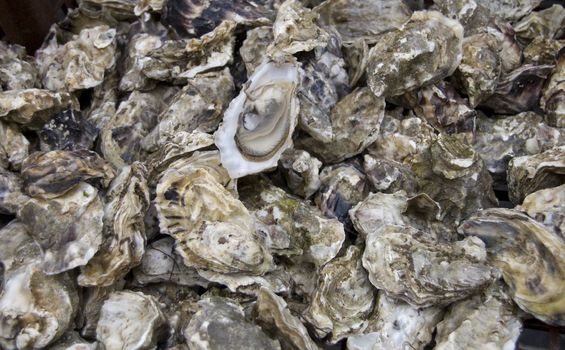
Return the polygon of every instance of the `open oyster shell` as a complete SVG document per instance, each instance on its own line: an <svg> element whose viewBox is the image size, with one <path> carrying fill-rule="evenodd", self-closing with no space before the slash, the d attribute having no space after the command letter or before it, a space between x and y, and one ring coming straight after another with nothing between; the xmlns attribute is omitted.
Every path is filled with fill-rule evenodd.
<svg viewBox="0 0 565 350"><path fill-rule="evenodd" d="M320 271L317 286L313 295L311 303L305 311L304 318L312 325L317 336L322 339L331 334L330 342L334 343L346 337L363 331L368 325L367 321L375 308L376 289L370 283L367 274L361 263L362 250L355 246L350 246L346 251L344 256L335 259L324 265Z"/></svg>
<svg viewBox="0 0 565 350"><path fill-rule="evenodd" d="M6 169L11 168L14 170L19 170L24 159L27 158L29 151L29 142L27 139L14 124L1 121L0 119L0 168Z"/></svg>
<svg viewBox="0 0 565 350"><path fill-rule="evenodd" d="M489 261L497 267L502 270L502 276L509 287L511 297L522 309L545 322L560 325L565 324L565 306L563 290L565 289L565 261L564 257L565 243L562 238L546 227L525 215L515 210L499 208L494 208L479 212L472 216L459 227L459 232L466 235L480 237L485 243L487 248Z"/></svg>
<svg viewBox="0 0 565 350"><path fill-rule="evenodd" d="M282 152L292 145L292 134L297 122L297 116L299 108L295 90L298 83L298 71L295 63L281 63L269 62L261 65L256 70L242 89L240 93L230 104L224 115L223 121L215 135L215 142L221 154L222 164L228 171L232 178L237 178L276 166Z"/></svg>
<svg viewBox="0 0 565 350"><path fill-rule="evenodd" d="M435 11L418 11L413 14L410 20L399 29L382 35L379 40L369 53L367 71L368 84L375 96L393 96L401 94L425 84L434 83L452 74L461 61L462 53L463 28L459 22L450 19Z"/></svg>
<svg viewBox="0 0 565 350"><path fill-rule="evenodd" d="M387 225L369 235L366 240L366 247L362 257L363 265L369 274L369 279L374 286L385 291L388 296L403 300L417 307L442 306L464 298L487 286L495 276L494 271L486 263L486 253L484 244L480 239L470 238L454 243L438 243L437 239L432 239L423 232L408 226Z"/></svg>
<svg viewBox="0 0 565 350"><path fill-rule="evenodd" d="M153 348L162 335L165 318L157 301L151 296L146 295L140 292L127 291L113 292L104 303L101 310L97 328L97 340L101 342L107 350L122 349L144 349Z"/></svg>

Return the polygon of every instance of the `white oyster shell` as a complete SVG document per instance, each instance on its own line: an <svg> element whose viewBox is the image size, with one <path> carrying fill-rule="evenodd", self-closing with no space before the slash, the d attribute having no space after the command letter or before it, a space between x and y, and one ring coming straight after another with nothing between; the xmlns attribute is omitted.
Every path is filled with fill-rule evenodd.
<svg viewBox="0 0 565 350"><path fill-rule="evenodd" d="M283 63L267 62L257 68L237 97L230 104L224 115L223 121L215 135L215 143L220 151L222 164L228 171L232 178L237 178L262 171L275 166L284 150L292 146L292 135L297 122L299 108L295 90L298 83L298 73L297 66L293 63Z"/></svg>

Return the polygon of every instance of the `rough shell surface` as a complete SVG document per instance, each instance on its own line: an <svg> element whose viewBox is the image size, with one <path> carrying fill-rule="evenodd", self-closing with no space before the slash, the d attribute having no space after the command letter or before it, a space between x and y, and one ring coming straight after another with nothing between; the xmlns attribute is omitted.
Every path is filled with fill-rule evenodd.
<svg viewBox="0 0 565 350"><path fill-rule="evenodd" d="M544 88L540 103L541 108L545 111L548 124L558 127L565 127L565 57L565 52L559 56L558 61Z"/></svg>
<svg viewBox="0 0 565 350"><path fill-rule="evenodd" d="M27 139L14 124L1 121L0 119L0 168L6 169L10 168L14 170L20 170L21 165L24 160L29 155L29 142Z"/></svg>
<svg viewBox="0 0 565 350"><path fill-rule="evenodd" d="M316 157L312 156L306 151L295 149L287 149L281 156L279 163L279 169L283 174L287 185L293 194L306 198L311 196L318 190L321 185L319 174L320 168L322 164Z"/></svg>

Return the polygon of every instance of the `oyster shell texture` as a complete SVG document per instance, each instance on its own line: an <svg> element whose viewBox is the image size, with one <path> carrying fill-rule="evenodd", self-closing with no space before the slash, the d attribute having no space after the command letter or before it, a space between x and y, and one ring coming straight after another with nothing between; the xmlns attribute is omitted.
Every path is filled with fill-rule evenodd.
<svg viewBox="0 0 565 350"><path fill-rule="evenodd" d="M239 349L522 349L520 334L534 318L550 326L565 327L565 6L558 1L520 0L79 0L59 15L37 52L0 40L0 348L10 350Z"/></svg>

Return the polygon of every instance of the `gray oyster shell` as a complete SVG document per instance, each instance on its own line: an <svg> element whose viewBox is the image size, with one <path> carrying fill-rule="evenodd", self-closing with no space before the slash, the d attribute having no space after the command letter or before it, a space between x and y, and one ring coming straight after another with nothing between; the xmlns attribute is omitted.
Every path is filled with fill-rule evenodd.
<svg viewBox="0 0 565 350"><path fill-rule="evenodd" d="M274 331L284 348L295 349L315 350L319 349L318 347L310 337L307 330L298 317L294 316L289 309L285 300L268 289L263 287L259 291L256 304L257 319L260 325L264 328Z"/></svg>
<svg viewBox="0 0 565 350"><path fill-rule="evenodd" d="M81 326L81 335L86 338L91 339L96 339L96 330L98 321L100 317L100 312L104 303L112 292L118 291L124 289L124 281L118 281L118 282L108 287L87 287L83 288L82 300L82 304L77 317L77 324Z"/></svg>
<svg viewBox="0 0 565 350"><path fill-rule="evenodd" d="M404 302L387 297L382 291L378 297L378 301L375 307L376 311L369 320L369 325L362 334L351 336L347 339L347 350L398 349L423 349L432 339L434 329L443 316L443 311L440 307L417 308Z"/></svg>
<svg viewBox="0 0 565 350"><path fill-rule="evenodd" d="M541 11L533 12L523 18L518 22L513 25L514 30L518 38L523 41L528 42L536 38L541 37L549 39L553 39L557 38L558 34L563 34L563 28L565 24L565 9L562 5L554 4L554 5Z"/></svg>
<svg viewBox="0 0 565 350"><path fill-rule="evenodd" d="M39 78L36 64L32 57L27 56L25 48L19 45L12 45L8 44L3 41L0 41L0 90L18 90L39 87Z"/></svg>
<svg viewBox="0 0 565 350"><path fill-rule="evenodd" d="M310 304L304 314L304 318L314 327L314 331L319 338L324 338L331 334L330 341L334 343L351 335L360 333L367 327L369 318L376 309L375 302L377 291L369 281L368 276L361 263L362 250L355 246L350 246L342 257L336 258L323 266L319 273L317 285Z"/></svg>
<svg viewBox="0 0 565 350"><path fill-rule="evenodd" d="M565 46L565 40L557 40L540 37L536 37L523 49L524 64L543 65L551 65L556 63L560 49Z"/></svg>
<svg viewBox="0 0 565 350"><path fill-rule="evenodd" d="M100 345L96 342L91 342L84 339L75 331L67 331L63 336L48 348L51 350L97 350Z"/></svg>
<svg viewBox="0 0 565 350"><path fill-rule="evenodd" d="M320 168L322 164L316 157L312 156L306 151L295 149L288 149L284 152L283 152L279 161L279 169L283 174L287 185L293 194L300 196L307 199L313 195L318 190L321 185L319 174Z"/></svg>
<svg viewBox="0 0 565 350"><path fill-rule="evenodd" d="M144 215L147 210L150 201L146 178L147 171L143 163L135 162L130 166L125 166L111 183L106 194L106 201L104 209L104 240L98 252L82 270L77 282L82 286L109 286L126 275L132 267L139 265L144 254L146 242L144 222Z"/></svg>
<svg viewBox="0 0 565 350"><path fill-rule="evenodd" d="M348 75L350 78L349 82L349 86L353 87L357 85L361 80L364 76L367 64L367 58L369 50L368 44L362 39L357 39L350 43L344 43L342 48L345 62L347 67Z"/></svg>
<svg viewBox="0 0 565 350"><path fill-rule="evenodd" d="M0 119L0 168L18 170L20 169L22 163L29 153L29 142L27 139L14 124L1 121Z"/></svg>
<svg viewBox="0 0 565 350"><path fill-rule="evenodd" d="M101 342L107 350L116 350L121 349L125 350L144 349L149 349L154 347L160 338L163 327L166 321L159 304L152 296L146 295L140 292L126 291L113 292L104 303L100 312L100 318L97 325L97 340Z"/></svg>
<svg viewBox="0 0 565 350"><path fill-rule="evenodd" d="M70 109L57 114L39 130L38 134L40 139L40 147L42 151L59 150L70 150L91 149L97 136L99 131L95 125L84 116L80 110Z"/></svg>
<svg viewBox="0 0 565 350"><path fill-rule="evenodd" d="M487 0L475 0L476 3L488 9L493 16L497 16L509 21L514 21L521 18L531 12L535 8L543 1L539 0L493 0L495 1Z"/></svg>
<svg viewBox="0 0 565 350"><path fill-rule="evenodd" d="M495 284L482 293L452 304L443 319L437 326L436 345L435 349L442 350L465 348L496 348L508 350L514 349L522 328L521 322L511 300L502 289L502 284Z"/></svg>
<svg viewBox="0 0 565 350"><path fill-rule="evenodd" d="M106 70L112 69L115 64L116 36L116 30L107 26L96 27L83 29L79 35L75 35L72 39L63 45L58 45L55 35L48 44L38 51L36 55L43 86L49 90L70 91L92 88L102 83Z"/></svg>
<svg viewBox="0 0 565 350"><path fill-rule="evenodd" d="M525 212L529 216L539 222L551 228L565 239L565 184L556 187L544 189L534 192L526 196L522 204L515 209Z"/></svg>
<svg viewBox="0 0 565 350"><path fill-rule="evenodd" d="M17 174L4 169L0 166L0 214L16 214L19 208L29 200L29 198L23 191L23 184L21 178Z"/></svg>
<svg viewBox="0 0 565 350"><path fill-rule="evenodd" d="M317 156L327 163L335 163L363 152L367 146L376 140L379 135L379 130L384 114L385 103L384 98L375 97L369 88L358 88L346 96L342 99L332 108L330 118L332 133L329 141L319 141L312 137L306 136L296 141L297 146L302 148Z"/></svg>
<svg viewBox="0 0 565 350"><path fill-rule="evenodd" d="M440 243L423 232L408 226L387 225L367 236L365 250L362 257L363 267L369 272L369 279L374 286L385 291L387 295L407 302L416 307L443 306L455 301L460 300L484 288L492 281L495 276L493 269L486 264L486 256L485 245L479 238L469 238L455 243Z"/></svg>
<svg viewBox="0 0 565 350"><path fill-rule="evenodd" d="M564 299L565 267L564 263L565 241L553 231L525 215L515 210L499 208L494 208L479 212L471 217L460 226L458 231L465 235L478 237L485 242L488 253L488 260L502 271L502 276L509 287L511 297L518 306L535 317L551 324L561 325L565 324L565 304Z"/></svg>
<svg viewBox="0 0 565 350"><path fill-rule="evenodd" d="M320 15L319 22L324 26L334 26L340 34L345 43L350 43L357 39L361 39L367 42L372 43L378 41L378 35L401 27L410 17L411 11L407 5L402 1L378 0L379 1L364 0L360 1L346 0L328 0L313 9Z"/></svg>
<svg viewBox="0 0 565 350"><path fill-rule="evenodd" d="M530 156L515 157L509 163L507 175L509 197L512 202L516 204L520 204L526 196L541 189L553 187L560 185L564 183L565 166L565 146L560 146L548 150L542 153Z"/></svg>
<svg viewBox="0 0 565 350"><path fill-rule="evenodd" d="M188 325L184 330L186 342L190 349L201 350L235 350L245 348L252 348L270 350L276 350L281 348L278 341L271 339L262 331L260 327L251 323L245 319L242 307L228 299L215 297L201 299L198 303L199 309L190 321Z"/></svg>
<svg viewBox="0 0 565 350"><path fill-rule="evenodd" d="M418 186L416 176L409 166L392 160L377 158L369 154L365 154L363 163L364 171L368 179L376 190L380 192L393 193L400 190L404 190L409 194L415 194Z"/></svg>
<svg viewBox="0 0 565 350"><path fill-rule="evenodd" d="M565 53L562 53L559 57L558 61L552 73L547 82L542 94L540 102L540 107L544 110L548 124L557 127L565 127L565 57Z"/></svg>
<svg viewBox="0 0 565 350"><path fill-rule="evenodd" d="M243 42L239 52L242 59L245 64L247 75L248 78L252 75L256 68L260 66L266 58L267 49L274 39L272 28L269 26L264 26L256 28L247 31L246 38Z"/></svg>
<svg viewBox="0 0 565 350"><path fill-rule="evenodd" d="M487 8L480 4L480 1L470 0L433 0L434 6L447 17L458 20L462 25L464 29L466 37L476 34L482 31L489 23L491 15L490 11Z"/></svg>
<svg viewBox="0 0 565 350"><path fill-rule="evenodd" d="M463 27L456 21L450 19L435 11L420 11L414 13L408 22L399 29L382 35L379 40L369 53L367 71L368 84L375 96L395 96L430 83L434 83L452 74L461 61L462 53Z"/></svg>

